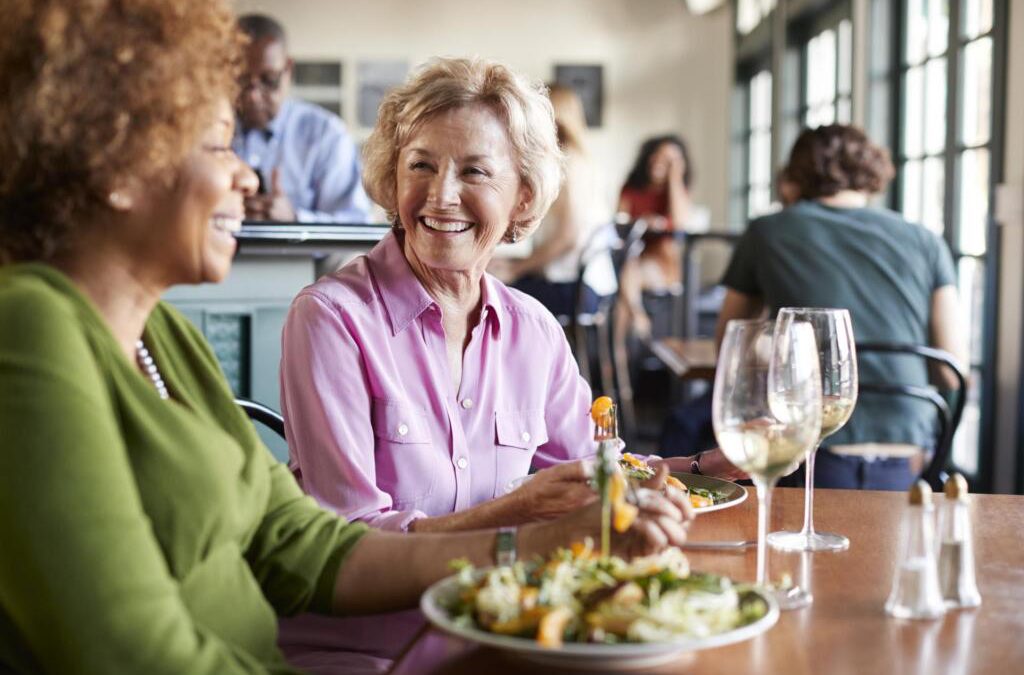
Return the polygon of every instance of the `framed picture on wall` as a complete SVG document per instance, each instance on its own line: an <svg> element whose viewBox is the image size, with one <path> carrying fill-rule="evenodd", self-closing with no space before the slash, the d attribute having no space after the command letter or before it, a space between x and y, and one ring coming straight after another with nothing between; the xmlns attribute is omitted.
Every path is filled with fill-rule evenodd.
<svg viewBox="0 0 1024 675"><path fill-rule="evenodd" d="M376 123L378 110L384 96L393 88L403 83L407 76L409 69L408 61L403 60L365 60L357 63L358 83L358 113L357 117L359 126L370 128L374 127Z"/></svg>
<svg viewBox="0 0 1024 675"><path fill-rule="evenodd" d="M293 74L293 93L296 97L318 105L341 117L343 110L342 103L343 96L342 89L342 63L338 61L295 60Z"/></svg>
<svg viewBox="0 0 1024 675"><path fill-rule="evenodd" d="M578 64L555 64L555 81L559 84L570 87L579 95L583 106L588 127L602 127L603 109L603 66L598 64L594 65Z"/></svg>

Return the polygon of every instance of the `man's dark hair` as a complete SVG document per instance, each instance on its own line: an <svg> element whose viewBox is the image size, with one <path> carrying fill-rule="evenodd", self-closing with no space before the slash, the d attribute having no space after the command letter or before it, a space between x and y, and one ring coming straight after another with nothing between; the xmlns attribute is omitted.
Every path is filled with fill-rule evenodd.
<svg viewBox="0 0 1024 675"><path fill-rule="evenodd" d="M238 20L239 29L248 36L253 43L268 37L287 46L286 34L282 25L276 20L264 14L253 13L241 16Z"/></svg>

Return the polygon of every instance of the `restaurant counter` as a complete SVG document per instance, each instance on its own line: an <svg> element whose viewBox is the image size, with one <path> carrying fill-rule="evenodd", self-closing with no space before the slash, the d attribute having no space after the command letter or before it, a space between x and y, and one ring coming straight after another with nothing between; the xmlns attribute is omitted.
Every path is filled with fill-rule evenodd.
<svg viewBox="0 0 1024 675"><path fill-rule="evenodd" d="M256 400L279 410L278 372L281 332L290 303L299 290L315 281L320 275L367 251L388 232L390 226L382 224L318 224L261 222L244 224L237 236L239 247L229 277L221 284L181 285L171 289L163 296L197 325L211 343L230 384L239 396ZM260 428L261 435L277 457L285 459L287 450L283 440Z"/></svg>

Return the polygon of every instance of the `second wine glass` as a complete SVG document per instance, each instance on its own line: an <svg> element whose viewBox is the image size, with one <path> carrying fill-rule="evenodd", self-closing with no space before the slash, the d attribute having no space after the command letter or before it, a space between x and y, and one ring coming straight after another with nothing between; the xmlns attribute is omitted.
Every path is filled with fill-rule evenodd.
<svg viewBox="0 0 1024 675"><path fill-rule="evenodd" d="M758 500L757 584L764 585L768 582L765 542L769 517L771 489L780 477L792 471L818 439L821 425L821 394L819 364L814 347L814 332L806 322L793 322L783 335L773 330L774 322L735 320L727 324L718 362L712 402L712 419L716 438L727 459L748 474L754 483Z"/></svg>
<svg viewBox="0 0 1024 675"><path fill-rule="evenodd" d="M849 538L839 534L816 532L813 519L814 471L816 454L821 441L845 425L852 413L856 404L858 387L857 362L851 319L848 310L827 308L782 308L779 313L776 324L776 334L786 331L793 322L807 322L813 327L817 345L822 383L822 420L820 437L808 454L805 465L805 506L803 527L799 532L787 531L774 532L768 535L768 541L774 548L791 551L843 550L849 547Z"/></svg>

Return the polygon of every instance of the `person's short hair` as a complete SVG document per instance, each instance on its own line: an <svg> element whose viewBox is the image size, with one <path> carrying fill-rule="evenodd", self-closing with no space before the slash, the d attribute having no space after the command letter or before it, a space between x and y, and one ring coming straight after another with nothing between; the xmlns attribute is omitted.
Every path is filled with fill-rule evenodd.
<svg viewBox="0 0 1024 675"><path fill-rule="evenodd" d="M650 183L649 165L651 158L661 146L667 143L674 145L680 150L684 162L683 181L684 187L691 189L695 175L695 171L687 143L682 137L674 134L666 134L649 138L642 143L634 164L625 182L625 187L641 190L646 189Z"/></svg>
<svg viewBox="0 0 1024 675"><path fill-rule="evenodd" d="M110 192L126 180L173 181L183 160L192 151L221 98L234 99L241 44L235 18L226 2L206 0L134 0L130 3L82 3L77 0L8 0L4 11L8 35L0 44L0 194L0 260L46 260L67 246L77 226L108 208Z"/></svg>
<svg viewBox="0 0 1024 675"><path fill-rule="evenodd" d="M406 83L387 94L380 105L377 123L363 147L364 162L363 183L369 196L385 209L393 223L397 218L397 170L400 151L424 121L444 111L477 104L487 105L496 113L506 128L520 178L532 194L528 209L520 225L534 223L544 216L557 196L562 178L563 156L559 148L551 103L542 84L531 82L502 65L481 59L441 58L432 60L412 74Z"/></svg>
<svg viewBox="0 0 1024 675"><path fill-rule="evenodd" d="M801 199L812 199L834 195L843 190L853 190L871 194L882 192L893 177L895 172L888 150L873 143L861 129L852 125L833 124L804 130L794 143L785 172L786 179L797 186Z"/></svg>
<svg viewBox="0 0 1024 675"><path fill-rule="evenodd" d="M251 13L241 16L238 20L238 28L254 43L266 38L279 42L283 45L287 45L286 33L283 26L276 20L268 15L256 13Z"/></svg>

